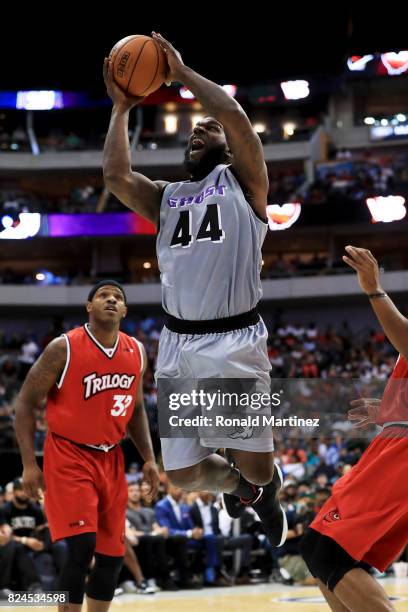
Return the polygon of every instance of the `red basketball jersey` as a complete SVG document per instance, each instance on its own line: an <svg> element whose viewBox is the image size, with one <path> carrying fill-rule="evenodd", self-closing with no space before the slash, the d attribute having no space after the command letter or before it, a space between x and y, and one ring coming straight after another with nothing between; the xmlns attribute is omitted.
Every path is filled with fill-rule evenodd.
<svg viewBox="0 0 408 612"><path fill-rule="evenodd" d="M377 418L377 422L380 426L388 422L399 422L403 421L408 422L408 362L401 354L398 358L393 371L389 379L383 395L379 414Z"/></svg>
<svg viewBox="0 0 408 612"><path fill-rule="evenodd" d="M104 444L116 444L124 437L127 424L133 413L136 394L143 367L143 357L140 342L119 331L117 342L112 349L105 348L94 338L87 324L64 335L67 345L67 362L58 384L49 392L46 408L46 418L50 431L78 443L99 445Z"/></svg>

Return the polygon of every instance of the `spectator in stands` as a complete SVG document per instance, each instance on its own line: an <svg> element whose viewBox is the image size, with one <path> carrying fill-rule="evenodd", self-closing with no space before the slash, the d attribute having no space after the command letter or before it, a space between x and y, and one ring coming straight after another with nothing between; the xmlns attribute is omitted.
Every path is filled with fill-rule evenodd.
<svg viewBox="0 0 408 612"><path fill-rule="evenodd" d="M322 477L326 483L335 476L335 468L331 465L327 465L324 457L320 457L320 462L313 472L312 476L314 480L318 480Z"/></svg>
<svg viewBox="0 0 408 612"><path fill-rule="evenodd" d="M314 510L317 514L320 510L331 494L331 489L327 487L317 488L315 495L315 506Z"/></svg>
<svg viewBox="0 0 408 612"><path fill-rule="evenodd" d="M140 470L140 467L138 463L134 462L129 465L128 473L127 471L126 475L126 479L129 485L132 483L136 483L143 479L143 474Z"/></svg>
<svg viewBox="0 0 408 612"><path fill-rule="evenodd" d="M252 537L248 534L235 535L233 532L233 519L230 518L226 526L224 518L224 531L221 531L219 520L219 513L217 508L214 503L215 497L211 492L200 492L190 508L191 517L194 525L203 529L205 534L214 534L217 538L219 554L222 559L223 550L233 551L240 550L241 554L240 566L235 580L235 584L249 584L250 580L249 574L250 562L250 555L252 547ZM219 582L218 586L227 586L231 583L229 577L218 568L217 577Z"/></svg>
<svg viewBox="0 0 408 612"><path fill-rule="evenodd" d="M340 452L343 447L343 440L341 435L337 435L332 441L327 450L325 458L327 465L332 466L336 466L339 460L340 456Z"/></svg>
<svg viewBox="0 0 408 612"><path fill-rule="evenodd" d="M143 507L144 507L148 508L153 506L153 502L151 501L150 500L149 491L150 493L150 487L148 483L144 480L140 481L141 498Z"/></svg>
<svg viewBox="0 0 408 612"><path fill-rule="evenodd" d="M24 380L29 370L35 361L40 351L39 347L35 341L33 335L27 335L27 336L21 347L21 351L19 357L19 362L20 366L19 377L22 382Z"/></svg>
<svg viewBox="0 0 408 612"><path fill-rule="evenodd" d="M26 546L13 538L13 531L5 516L4 507L0 509L0 599L7 599L8 595L12 594L14 590L22 590L34 593L42 593L42 588L39 576L33 561L29 555Z"/></svg>
<svg viewBox="0 0 408 612"><path fill-rule="evenodd" d="M43 451L46 436L47 428L47 424L45 418L45 402L39 407L36 412L36 428L34 444L35 444L35 450L41 452Z"/></svg>
<svg viewBox="0 0 408 612"><path fill-rule="evenodd" d="M16 143L19 147L21 147L28 143L28 137L26 132L22 126L20 125L12 132L11 137L12 142Z"/></svg>
<svg viewBox="0 0 408 612"><path fill-rule="evenodd" d="M146 508L141 505L141 491L138 483L130 483L128 487L128 500L127 519L129 523L128 532L128 538L131 542L136 541L136 553L141 563L144 574L151 582L157 578L160 588L167 590L175 590L177 587L171 578L167 554L176 549L177 554L172 557L177 568L178 558L187 558L187 543L185 539L177 539L173 543L171 536L169 541L169 532L167 527L162 527L158 524L154 510L150 508ZM184 569L181 565L178 569L182 571ZM186 549L180 552L181 547Z"/></svg>
<svg viewBox="0 0 408 612"><path fill-rule="evenodd" d="M13 411L11 405L6 401L5 396L6 388L0 383L0 449L8 448L12 448L14 445L14 435L13 416Z"/></svg>
<svg viewBox="0 0 408 612"><path fill-rule="evenodd" d="M33 560L39 576L45 576L50 584L55 582L55 578L61 570L66 558L67 551L65 539L52 543L43 508L38 504L31 501L23 490L21 479L17 478L13 483L13 499L3 506L4 518L11 527L14 541L20 543Z"/></svg>
<svg viewBox="0 0 408 612"><path fill-rule="evenodd" d="M8 482L10 483L7 483L4 489L4 504L8 503L8 502L12 501L14 494L14 487L13 482Z"/></svg>
<svg viewBox="0 0 408 612"><path fill-rule="evenodd" d="M281 548L276 550L279 566L288 573L292 582L298 584L306 586L317 584L307 567L302 558L299 551L299 542L306 529L315 516L315 512L314 501L309 497L305 497L301 498L299 494L300 487L295 487L290 485L284 489L288 495L288 488L293 487L289 495L292 502L288 507L286 512L288 523L288 536L286 542Z"/></svg>
<svg viewBox="0 0 408 612"><path fill-rule="evenodd" d="M305 468L304 466L307 462L307 456L305 451L300 447L300 443L298 439L293 438L290 442L290 446L282 456L283 468L284 473L293 476L297 479L302 479L305 474Z"/></svg>
<svg viewBox="0 0 408 612"><path fill-rule="evenodd" d="M83 141L78 135L71 131L65 139L65 148L72 151L81 150L83 147Z"/></svg>
<svg viewBox="0 0 408 612"><path fill-rule="evenodd" d="M37 536L44 527L46 522L45 517L40 507L29 499L23 489L21 479L16 479L13 483L13 500L3 505L3 513L7 523L12 527L14 541L22 543L28 550L38 552L44 550L44 542Z"/></svg>
<svg viewBox="0 0 408 612"><path fill-rule="evenodd" d="M149 595L155 593L157 589L155 583L150 580L146 580L139 562L136 552L139 540L134 534L134 530L126 518L125 533L125 547L124 564L121 569L118 581L119 587L126 593L136 593Z"/></svg>
<svg viewBox="0 0 408 612"><path fill-rule="evenodd" d="M189 550L199 550L205 552L205 583L209 585L214 585L217 579L217 570L220 566L220 560L215 536L212 534L205 535L203 528L195 527L191 518L189 507L185 504L180 503L183 496L183 490L169 483L168 490L168 495L156 504L156 514L159 525L168 529L169 535L174 536L181 536L187 539ZM182 581L186 582L186 576Z"/></svg>

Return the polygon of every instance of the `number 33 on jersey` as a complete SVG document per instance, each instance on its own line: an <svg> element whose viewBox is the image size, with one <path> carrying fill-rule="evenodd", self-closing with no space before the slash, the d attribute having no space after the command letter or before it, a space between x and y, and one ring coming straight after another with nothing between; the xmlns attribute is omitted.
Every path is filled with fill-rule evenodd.
<svg viewBox="0 0 408 612"><path fill-rule="evenodd" d="M120 332L115 346L111 349L104 349L92 334L88 324L73 330L64 335L67 346L67 358L64 370L58 383L49 394L46 410L46 417L50 431L80 444L116 444L124 437L127 424L132 416L136 395L144 365L141 344L135 339Z"/></svg>

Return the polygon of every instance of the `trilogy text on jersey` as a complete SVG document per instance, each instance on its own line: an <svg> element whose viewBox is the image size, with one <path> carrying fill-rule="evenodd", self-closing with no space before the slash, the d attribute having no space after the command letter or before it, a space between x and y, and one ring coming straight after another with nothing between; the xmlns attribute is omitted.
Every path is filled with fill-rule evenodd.
<svg viewBox="0 0 408 612"><path fill-rule="evenodd" d="M122 389L129 390L135 379L135 375L121 374L105 374L99 377L96 372L94 372L83 378L84 392L84 399L86 400L106 390L115 389Z"/></svg>

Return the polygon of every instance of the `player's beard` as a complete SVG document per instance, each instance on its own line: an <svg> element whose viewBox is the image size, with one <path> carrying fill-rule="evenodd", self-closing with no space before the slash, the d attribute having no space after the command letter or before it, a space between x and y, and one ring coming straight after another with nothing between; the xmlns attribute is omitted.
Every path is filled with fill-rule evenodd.
<svg viewBox="0 0 408 612"><path fill-rule="evenodd" d="M188 147L185 152L183 165L193 181L204 179L218 164L226 164L231 162L231 155L224 144L213 146L205 152L201 158L196 160L190 158L190 152Z"/></svg>

